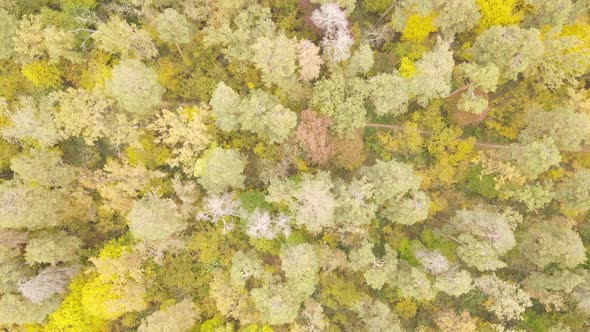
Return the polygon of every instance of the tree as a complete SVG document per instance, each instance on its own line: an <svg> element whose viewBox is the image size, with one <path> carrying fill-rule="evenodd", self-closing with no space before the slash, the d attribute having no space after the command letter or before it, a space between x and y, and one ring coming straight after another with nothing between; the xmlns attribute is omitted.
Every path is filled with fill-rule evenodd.
<svg viewBox="0 0 590 332"><path fill-rule="evenodd" d="M334 225L334 214L336 205L336 201L333 192L333 184L330 177L330 173L321 171L315 175L307 174L303 174L300 182L286 181L277 180L272 182L268 189L269 194L265 197L267 201L277 203L286 202L294 216L295 223L306 228L311 234L318 234L325 228L330 227Z"/></svg>
<svg viewBox="0 0 590 332"><path fill-rule="evenodd" d="M367 331L384 332L401 332L402 330L398 316L390 311L389 306L384 303L377 300L366 297L353 305L353 309L362 321L364 326Z"/></svg>
<svg viewBox="0 0 590 332"><path fill-rule="evenodd" d="M257 256L255 252L251 252L245 253L242 251L237 251L233 256L231 261L230 276L230 280L231 284L235 287L245 287L246 281L250 278L257 278L261 277L264 272L262 262Z"/></svg>
<svg viewBox="0 0 590 332"><path fill-rule="evenodd" d="M331 130L340 137L349 138L353 137L358 129L364 127L366 121L365 117L366 111L364 104L368 92L363 80L358 78L346 79L342 72L336 72L328 79L322 79L316 82L314 86L311 102L312 108L320 113L330 116L332 120L331 126Z"/></svg>
<svg viewBox="0 0 590 332"><path fill-rule="evenodd" d="M224 22L218 27L209 27L204 30L204 44L207 46L222 46L221 52L229 57L232 61L241 62L250 62L254 56L254 51L251 46L256 43L256 39L263 36L269 38L275 36L276 25L272 18L269 7L264 7L258 4L253 4L239 11L231 22Z"/></svg>
<svg viewBox="0 0 590 332"><path fill-rule="evenodd" d="M7 325L11 325L16 324L20 325L25 324L40 323L52 312L59 306L60 300L58 297L54 297L39 303L34 303L20 295L10 293L8 294L4 294L0 299L0 324Z"/></svg>
<svg viewBox="0 0 590 332"><path fill-rule="evenodd" d="M419 268L410 266L402 260L399 265L397 276L398 277L393 279L393 286L398 286L401 296L414 298L420 300L429 300L434 298L436 294L431 281L423 270Z"/></svg>
<svg viewBox="0 0 590 332"><path fill-rule="evenodd" d="M483 292L490 297L490 300L486 302L486 306L500 319L504 321L515 319L519 319L526 309L532 305L529 295L516 284L509 283L500 279L494 274L485 275L475 280L475 285Z"/></svg>
<svg viewBox="0 0 590 332"><path fill-rule="evenodd" d="M301 40L297 45L297 51L299 70L299 76L301 80L306 81L311 81L319 77L320 73L321 67L324 62L319 55L320 48L312 42L308 40Z"/></svg>
<svg viewBox="0 0 590 332"><path fill-rule="evenodd" d="M9 12L4 9L0 9L0 59L7 59L11 57L14 53L14 49L15 45L14 41L14 37L17 31L17 18Z"/></svg>
<svg viewBox="0 0 590 332"><path fill-rule="evenodd" d="M297 316L300 307L303 300L300 294L293 291L290 284L284 283L278 283L266 283L260 288L253 289L250 293L256 309L261 313L262 321L267 322L272 325L279 325L292 322Z"/></svg>
<svg viewBox="0 0 590 332"><path fill-rule="evenodd" d="M137 27L137 26L128 24L125 20L115 16L111 16L108 22L99 25L96 31L91 35L96 43L96 47L106 52L117 54L121 54L124 58L133 57L140 59L149 59L158 55L157 49L149 34L146 30Z"/></svg>
<svg viewBox="0 0 590 332"><path fill-rule="evenodd" d="M25 259L28 264L41 263L48 263L54 265L61 262L69 262L74 261L78 258L78 254L82 243L77 237L69 235L63 231L55 232L46 231L29 241L26 247Z"/></svg>
<svg viewBox="0 0 590 332"><path fill-rule="evenodd" d="M248 131L259 134L263 137L267 138L271 143L281 142L285 140L297 123L297 117L295 113L279 104L278 98L259 89L253 90L248 97L240 100L239 95L221 81L213 93L210 103L218 127L224 131L229 131L239 129Z"/></svg>
<svg viewBox="0 0 590 332"><path fill-rule="evenodd" d="M350 57L350 48L354 42L354 41L348 29L348 22L344 13L337 4L330 3L328 4L322 4L320 8L316 9L312 14L311 19L314 24L324 32L324 36L321 43L325 56L333 62L337 63L341 61L346 60Z"/></svg>
<svg viewBox="0 0 590 332"><path fill-rule="evenodd" d="M146 128L157 133L153 143L162 143L172 149L172 157L167 161L170 166L176 167L180 166L187 175L192 174L192 168L197 160L202 151L206 149L212 138L206 123L206 118L209 113L204 110L190 107L192 108L180 108L174 111L163 110Z"/></svg>
<svg viewBox="0 0 590 332"><path fill-rule="evenodd" d="M253 289L251 292L252 299L256 307L262 314L262 319L272 325L277 325L292 322L296 317L303 302L315 291L315 287L318 281L319 264L315 250L313 246L309 244L299 244L285 247L280 254L281 264L281 268L284 272L286 277L286 281L281 283L268 275L262 287ZM300 264L305 261L305 265Z"/></svg>
<svg viewBox="0 0 590 332"><path fill-rule="evenodd" d="M53 93L51 97L54 102L54 111L53 115L56 125L61 137L65 139L81 136L87 145L93 145L97 139L104 137L106 132L107 118L108 113L112 112L114 108L114 103L109 99L99 90L90 91L83 89L77 89L69 88L66 90Z"/></svg>
<svg viewBox="0 0 590 332"><path fill-rule="evenodd" d="M449 309L445 309L447 310L437 312L436 316L434 317L437 327L441 329L442 332L473 332L477 331L477 325L475 319L466 311L462 311L460 315L456 314L453 310Z"/></svg>
<svg viewBox="0 0 590 332"><path fill-rule="evenodd" d="M359 46L359 47L353 54L348 63L345 70L346 76L351 77L358 75L358 74L363 75L367 74L370 71L374 64L373 51L369 45L364 43Z"/></svg>
<svg viewBox="0 0 590 332"><path fill-rule="evenodd" d="M325 165L328 163L335 153L335 147L331 136L328 129L331 120L328 117L319 115L310 109L304 109L299 115L300 120L295 132L295 136L298 142L303 149L308 159L313 163L320 165Z"/></svg>
<svg viewBox="0 0 590 332"><path fill-rule="evenodd" d="M240 112L239 119L241 129L259 134L263 137L267 138L272 143L279 143L284 141L297 124L297 117L295 113L279 104L278 99L273 95L257 89L251 92L248 98L244 98L239 105Z"/></svg>
<svg viewBox="0 0 590 332"><path fill-rule="evenodd" d="M384 73L372 77L368 80L369 98L373 105L375 113L380 116L389 115L397 116L406 113L410 97L409 94L409 86L406 80L394 74L382 74Z"/></svg>
<svg viewBox="0 0 590 332"><path fill-rule="evenodd" d="M426 106L429 100L436 98L446 98L451 91L451 87L450 83L452 75L452 71L454 66L453 53L450 49L450 43L439 39L433 51L424 54L421 59L415 63L416 73L410 79L409 92L421 106Z"/></svg>
<svg viewBox="0 0 590 332"><path fill-rule="evenodd" d="M458 108L463 111L479 114L488 108L488 101L485 97L486 93L495 91L497 87L497 83L500 75L499 70L494 64L487 64L483 67L473 63L463 63L456 67L468 83L466 82L467 90L461 94L461 97L458 103Z"/></svg>
<svg viewBox="0 0 590 332"><path fill-rule="evenodd" d="M526 0L525 2L529 7L524 17L523 22L526 26L533 26L538 28L542 28L546 26L555 26L559 27L568 22L574 8L571 0Z"/></svg>
<svg viewBox="0 0 590 332"><path fill-rule="evenodd" d="M185 229L187 225L182 219L174 202L170 199L165 199L154 197L145 196L140 200L135 202L131 210L127 216L130 231L137 239L148 241L160 240L168 238L174 234Z"/></svg>
<svg viewBox="0 0 590 332"><path fill-rule="evenodd" d="M176 45L180 53L182 54L179 44L186 44L191 42L196 33L196 29L187 19L184 15L172 8L167 8L157 16L156 24L159 35L162 40L168 43Z"/></svg>
<svg viewBox="0 0 590 332"><path fill-rule="evenodd" d="M286 215L280 214L274 217L267 211L262 211L257 208L253 212L248 215L246 219L246 234L252 238L261 238L271 240L282 234L286 238L291 234L291 228L289 224L290 220Z"/></svg>
<svg viewBox="0 0 590 332"><path fill-rule="evenodd" d="M288 283L293 284L297 291L301 292L305 298L311 295L314 291L319 278L318 273L320 267L316 251L313 245L306 243L284 247L279 256L281 260L281 268L284 272ZM301 264L303 261L305 264Z"/></svg>
<svg viewBox="0 0 590 332"><path fill-rule="evenodd" d="M372 250L374 245L366 240L364 240L360 247L352 250L349 254L350 266L353 271L364 271L363 275L367 284L372 288L377 290L381 289L386 282L390 282L397 272L398 261L397 256L397 252L391 249L390 245L385 245L385 255L381 258L378 259L374 254Z"/></svg>
<svg viewBox="0 0 590 332"><path fill-rule="evenodd" d="M457 297L467 293L473 289L473 280L470 273L465 270L461 270L456 266L451 266L448 271L445 272L436 276L434 287L435 291L441 291L452 296Z"/></svg>
<svg viewBox="0 0 590 332"><path fill-rule="evenodd" d="M204 187L209 193L218 194L230 188L242 188L245 177L242 173L246 165L246 159L238 150L230 149L224 149L216 147L207 151L195 166L194 174L198 179L198 183Z"/></svg>
<svg viewBox="0 0 590 332"><path fill-rule="evenodd" d="M584 245L579 235L576 231L548 222L530 224L524 231L518 234L518 249L521 255L529 262L540 269L542 269L553 263L562 268L573 268L582 263L586 260L586 255Z"/></svg>
<svg viewBox="0 0 590 332"><path fill-rule="evenodd" d="M410 193L408 197L394 203L392 202L385 203L385 204L380 211L380 215L392 222L404 225L412 225L427 219L431 201L427 194L420 191Z"/></svg>
<svg viewBox="0 0 590 332"><path fill-rule="evenodd" d="M27 228L31 230L40 229L59 225L61 221L58 212L63 203L63 199L59 192L50 190L42 187L33 187L27 186L16 180L12 180L0 183L0 228L7 228L12 229L23 228Z"/></svg>
<svg viewBox="0 0 590 332"><path fill-rule="evenodd" d="M143 320L137 331L140 332L184 332L189 330L195 323L198 317L198 311L193 302L189 299L185 299L185 300L170 306L164 308L151 314Z"/></svg>
<svg viewBox="0 0 590 332"><path fill-rule="evenodd" d="M64 164L59 153L53 150L37 149L32 149L29 154L22 154L12 159L11 168L25 184L28 184L33 186L58 187L64 188L68 187L75 177L74 171L71 167Z"/></svg>
<svg viewBox="0 0 590 332"><path fill-rule="evenodd" d="M225 231L229 230L233 228L233 225L230 220L235 217L242 217L240 202L239 200L234 199L230 193L224 193L222 194L211 194L203 199L203 206L196 216L196 220L204 220L216 224L222 221L224 226Z"/></svg>
<svg viewBox="0 0 590 332"><path fill-rule="evenodd" d="M528 76L536 80L541 80L544 85L549 88L555 90L567 84L574 86L580 84L579 80L590 66L590 46L577 36L567 35L563 37L561 29L554 28L547 32L544 38L545 52L537 64L533 67ZM559 10L558 13L564 13L564 11Z"/></svg>
<svg viewBox="0 0 590 332"><path fill-rule="evenodd" d="M23 66L21 71L24 77L28 79L35 87L41 90L49 90L56 89L62 86L62 82L61 73L58 67L54 65L44 61L33 61Z"/></svg>
<svg viewBox="0 0 590 332"><path fill-rule="evenodd" d="M540 32L535 29L523 29L517 26L508 26L504 27L495 25L481 33L475 41L471 49L475 61L481 65L494 64L500 71L500 77L502 81L514 80L517 79L518 74L526 70L529 66L533 66L538 63L542 56L544 51L544 46L540 38Z"/></svg>
<svg viewBox="0 0 590 332"><path fill-rule="evenodd" d="M253 51L253 56L252 60L256 66L262 73L261 78L269 88L273 83L287 91L292 87L295 82L295 71L297 67L296 63L297 51L297 42L293 39L289 39L282 33L275 37L262 36L257 38L255 42L251 47Z"/></svg>
<svg viewBox="0 0 590 332"><path fill-rule="evenodd" d="M222 130L227 132L235 130L239 128L239 111L240 97L232 88L227 86L224 82L219 82L211 97L210 104L214 116L216 121L216 125Z"/></svg>
<svg viewBox="0 0 590 332"><path fill-rule="evenodd" d="M590 172L584 171L578 171L573 176L566 179L557 187L557 198L562 207L565 211L570 211L576 214L582 214L590 210Z"/></svg>
<svg viewBox="0 0 590 332"><path fill-rule="evenodd" d="M561 162L561 156L558 149L555 144L553 138L549 137L545 137L541 140L533 141L527 144L511 144L508 149L502 153L501 157L506 160L511 160L521 173L532 179L536 178L542 173L557 165Z"/></svg>
<svg viewBox="0 0 590 332"><path fill-rule="evenodd" d="M417 14L411 14L407 19L404 29L402 32L401 40L404 41L413 43L418 44L422 43L428 36L431 32L435 32L436 28L432 24L433 19L433 15L431 14L424 16Z"/></svg>
<svg viewBox="0 0 590 332"><path fill-rule="evenodd" d="M455 216L451 220L451 225L459 232L473 236L488 243L501 255L507 252L517 244L513 233L513 226L509 224L505 216L499 213L484 209L472 210L467 210L463 209L456 212Z"/></svg>
<svg viewBox="0 0 590 332"><path fill-rule="evenodd" d="M376 164L372 166L364 166L360 171L361 176L366 177L369 183L374 184L374 200L377 205L382 205L389 201L394 202L400 200L408 191L415 190L419 190L421 179L415 175L411 166L394 160L386 161L378 160Z"/></svg>
<svg viewBox="0 0 590 332"><path fill-rule="evenodd" d="M360 179L354 178L348 184L343 181L337 182L335 188L337 206L336 204L335 217L338 232L364 233L366 226L370 224L376 214L378 207L373 201L373 192L374 184L370 183L364 177Z"/></svg>
<svg viewBox="0 0 590 332"><path fill-rule="evenodd" d="M30 142L36 142L42 146L52 146L59 141L59 135L50 112L43 104L38 104L30 97L23 97L19 102L14 111L10 112L6 109L0 109L3 115L7 117L10 121L11 125L4 127L0 129L2 136L8 140L13 141L20 141L21 143Z"/></svg>
<svg viewBox="0 0 590 332"><path fill-rule="evenodd" d="M493 271L508 266L503 261L499 260L499 253L494 249L490 243L478 240L478 239L468 234L462 234L457 238L462 243L457 249L457 253L461 260L469 266L475 267L479 271Z"/></svg>
<svg viewBox="0 0 590 332"><path fill-rule="evenodd" d="M165 90L157 80L156 72L151 68L146 66L138 60L123 60L112 69L112 77L106 82L106 92L117 101L119 105L123 110L139 117L149 115L154 107L160 104L162 95L164 94Z"/></svg>
<svg viewBox="0 0 590 332"><path fill-rule="evenodd" d="M448 39L459 33L472 29L478 22L481 16L475 0L435 0L434 5L436 9L436 15L433 20L433 24L437 30L441 32L444 38Z"/></svg>
<svg viewBox="0 0 590 332"><path fill-rule="evenodd" d="M18 290L21 295L34 303L39 303L49 299L56 294L61 294L65 292L69 281L77 271L77 267L62 267L50 266L42 270L34 277L25 281L26 280L21 280L18 284Z"/></svg>
<svg viewBox="0 0 590 332"><path fill-rule="evenodd" d="M569 107L564 109L557 109L553 111L533 111L528 113L527 122L527 127L524 128L519 135L519 140L524 143L531 143L537 140L541 140L546 137L552 138L557 148L562 151L578 151L582 148L581 145L590 132L590 119L584 113L576 112Z"/></svg>

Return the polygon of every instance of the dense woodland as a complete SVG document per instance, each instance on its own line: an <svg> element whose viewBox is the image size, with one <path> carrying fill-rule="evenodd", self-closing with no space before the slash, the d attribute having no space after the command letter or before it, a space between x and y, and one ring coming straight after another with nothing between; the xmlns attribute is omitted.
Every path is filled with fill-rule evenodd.
<svg viewBox="0 0 590 332"><path fill-rule="evenodd" d="M577 0L0 0L0 330L33 332L336 331L500 332L507 331L590 331L590 103L590 1Z"/></svg>

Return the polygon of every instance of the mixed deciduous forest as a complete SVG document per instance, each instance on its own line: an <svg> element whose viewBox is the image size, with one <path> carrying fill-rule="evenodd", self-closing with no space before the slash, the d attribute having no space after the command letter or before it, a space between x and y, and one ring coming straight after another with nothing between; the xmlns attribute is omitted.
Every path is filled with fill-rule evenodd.
<svg viewBox="0 0 590 332"><path fill-rule="evenodd" d="M0 0L0 330L19 332L232 332L408 331L425 332L543 332L590 331L590 113L590 2L583 0Z"/></svg>

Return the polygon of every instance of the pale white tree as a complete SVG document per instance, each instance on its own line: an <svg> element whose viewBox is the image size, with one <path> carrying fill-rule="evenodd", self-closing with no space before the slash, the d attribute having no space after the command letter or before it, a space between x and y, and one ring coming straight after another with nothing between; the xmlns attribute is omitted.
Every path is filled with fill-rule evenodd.
<svg viewBox="0 0 590 332"><path fill-rule="evenodd" d="M327 57L334 62L339 62L348 59L350 56L350 47L354 44L354 40L348 28L348 22L344 11L336 4L324 4L312 13L311 19L314 24L324 32L324 36L321 44Z"/></svg>
<svg viewBox="0 0 590 332"><path fill-rule="evenodd" d="M78 269L74 266L59 267L57 266L51 266L42 270L34 277L27 280L23 280L19 282L17 288L20 294L34 303L39 303L50 298L51 297L56 294L60 294L66 291L66 288L70 279L74 276Z"/></svg>

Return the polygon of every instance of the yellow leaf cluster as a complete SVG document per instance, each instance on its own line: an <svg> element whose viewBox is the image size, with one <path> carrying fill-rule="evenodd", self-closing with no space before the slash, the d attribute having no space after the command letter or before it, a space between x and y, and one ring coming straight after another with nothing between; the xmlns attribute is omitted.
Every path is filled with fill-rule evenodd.
<svg viewBox="0 0 590 332"><path fill-rule="evenodd" d="M416 43L420 43L424 41L428 36L431 32L435 32L436 30L432 23L433 19L433 15L431 14L427 16L421 16L417 14L413 14L409 16L406 25L401 38L403 41L407 41Z"/></svg>
<svg viewBox="0 0 590 332"><path fill-rule="evenodd" d="M517 24L521 21L523 14L522 12L516 10L517 0L475 0L480 9L481 18L476 32L480 33L494 25L501 25L503 26Z"/></svg>

